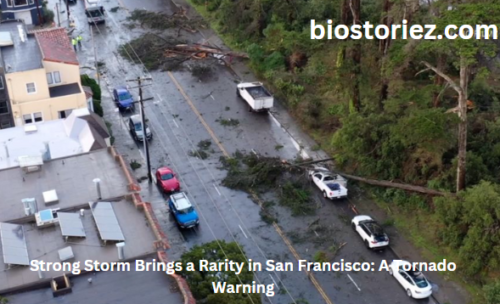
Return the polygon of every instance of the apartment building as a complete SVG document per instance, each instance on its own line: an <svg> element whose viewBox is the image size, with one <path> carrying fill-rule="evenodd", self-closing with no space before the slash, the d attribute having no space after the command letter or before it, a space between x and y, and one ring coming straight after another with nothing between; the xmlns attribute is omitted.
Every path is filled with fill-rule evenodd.
<svg viewBox="0 0 500 304"><path fill-rule="evenodd" d="M27 32L24 23L17 21L0 23L0 51L1 59L0 75L1 81L0 90L4 90L8 100L7 111L10 111L14 125L18 126L64 118L68 116L72 110L87 107L86 95L81 85L78 61L65 29L57 28ZM2 127L2 100L0 95L0 127Z"/></svg>

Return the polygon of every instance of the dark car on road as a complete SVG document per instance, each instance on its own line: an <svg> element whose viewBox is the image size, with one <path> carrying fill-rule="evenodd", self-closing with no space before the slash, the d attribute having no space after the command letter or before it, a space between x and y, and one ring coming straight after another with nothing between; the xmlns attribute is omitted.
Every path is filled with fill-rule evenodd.
<svg viewBox="0 0 500 304"><path fill-rule="evenodd" d="M130 117L128 126L132 136L136 141L141 141L141 143L144 139L144 129L142 125L141 116L142 115L137 114ZM153 136L153 135L146 123L146 128L146 132L145 132L147 140L151 140Z"/></svg>
<svg viewBox="0 0 500 304"><path fill-rule="evenodd" d="M134 101L132 96L127 87L123 86L119 86L113 89L113 98L116 105L120 111L128 110L133 111L134 109Z"/></svg>

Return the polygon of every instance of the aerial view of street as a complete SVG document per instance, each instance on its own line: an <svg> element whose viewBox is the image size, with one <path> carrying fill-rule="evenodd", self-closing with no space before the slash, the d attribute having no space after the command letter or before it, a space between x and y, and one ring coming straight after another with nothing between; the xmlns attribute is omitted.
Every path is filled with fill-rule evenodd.
<svg viewBox="0 0 500 304"><path fill-rule="evenodd" d="M2 5L0 29L0 143L0 186L4 197L0 204L0 303L71 303L348 304L417 303L440 304L500 304L500 282L498 278L500 210L499 106L497 29L500 7L494 0L461 1L377 0L294 1L218 0L47 0L6 0ZM370 33L367 23L385 25Z"/></svg>

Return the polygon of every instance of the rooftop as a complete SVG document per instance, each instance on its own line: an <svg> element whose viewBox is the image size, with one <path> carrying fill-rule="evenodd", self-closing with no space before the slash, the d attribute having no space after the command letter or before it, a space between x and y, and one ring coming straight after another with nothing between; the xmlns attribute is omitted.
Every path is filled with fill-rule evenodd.
<svg viewBox="0 0 500 304"><path fill-rule="evenodd" d="M71 44L69 36L64 28L53 28L51 29L41 30L34 32L36 39L38 42L43 60L62 63L78 65L77 57Z"/></svg>
<svg viewBox="0 0 500 304"><path fill-rule="evenodd" d="M56 301L53 297L50 289L48 288L7 296L10 304L23 304L27 303L34 304L58 303L63 304L86 303L100 304L109 303L134 304L139 303L158 303L159 298L164 303L184 303L183 298L179 291L168 288L169 285L175 284L175 282L171 282L172 278L160 272L148 271L144 272L102 272L95 275L88 274L84 276L72 278L73 289L71 294L58 297ZM90 285L87 280L90 276L94 284ZM145 259L150 262L153 259Z"/></svg>
<svg viewBox="0 0 500 304"><path fill-rule="evenodd" d="M0 203L0 221L11 221L25 217L24 209L21 200L25 198L35 198L37 202L37 209L41 210L55 207L65 209L75 205L88 207L88 202L97 199L96 187L92 180L99 177L102 198L110 198L120 196L127 192L127 183L124 177L121 167L116 164L114 159L106 149L101 149L93 152L57 160L52 160L44 163L40 171L30 173L26 173L19 168L0 170L0 192L2 196ZM58 203L48 207L44 202L43 191L57 190Z"/></svg>
<svg viewBox="0 0 500 304"><path fill-rule="evenodd" d="M70 246L75 257L67 261L74 262L80 262L80 271L85 269L85 260L104 262L113 262L119 260L116 245L108 242L105 246L101 239L97 226L90 210L86 209L83 217L80 217L87 237L73 237L66 241L61 232L60 225L55 225L48 227L39 228L33 223L22 224L24 229L29 261L37 260L47 262L61 262L58 251ZM138 211L132 203L126 200L120 200L112 203L117 218L125 239L124 255L125 259L141 258L155 253L156 251L153 245L155 238L153 233L147 225L147 221L142 212ZM60 276L70 271L56 271L52 269L43 272L43 276L41 280L37 271L31 271L28 266L13 266L9 269L2 258L0 258L0 293L12 292L37 283L47 282L52 278ZM80 201L73 200L71 205L76 206ZM80 215L78 209L71 212ZM0 243L0 252L5 244ZM7 207L0 207L1 212ZM34 303L30 301L23 303ZM122 277L122 273L117 276ZM165 273L159 273L165 276Z"/></svg>
<svg viewBox="0 0 500 304"><path fill-rule="evenodd" d="M0 130L0 169L10 168L19 166L19 162L18 158L21 156L38 156L43 155L46 151L48 145L50 152L50 158L55 159L83 153L106 147L105 138L109 137L106 132L103 122L95 122L101 118L97 117L86 109L73 110L73 112L65 119L53 120L22 127L15 127ZM28 128L33 128L34 132L27 132Z"/></svg>
<svg viewBox="0 0 500 304"><path fill-rule="evenodd" d="M0 22L0 33L10 33L11 42L7 42L2 41L1 48L1 52L5 66L6 73L10 73L26 71L43 68L42 61L42 55L38 44L34 36L26 32L26 28L22 22L16 21ZM23 33L21 34L18 27L19 25ZM9 35L5 34L1 37L9 37ZM24 42L22 41L21 36L23 36Z"/></svg>

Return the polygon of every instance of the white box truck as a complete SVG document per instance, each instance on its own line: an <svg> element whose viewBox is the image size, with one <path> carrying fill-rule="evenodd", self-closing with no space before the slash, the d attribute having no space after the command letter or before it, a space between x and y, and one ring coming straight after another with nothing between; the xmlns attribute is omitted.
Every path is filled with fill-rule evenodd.
<svg viewBox="0 0 500 304"><path fill-rule="evenodd" d="M249 82L245 83L241 83L237 85L237 95L247 102L249 106L249 111L257 112L268 111L272 108L274 103L274 99L272 95L265 88L262 83L258 82Z"/></svg>

